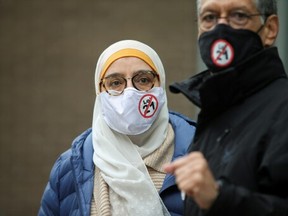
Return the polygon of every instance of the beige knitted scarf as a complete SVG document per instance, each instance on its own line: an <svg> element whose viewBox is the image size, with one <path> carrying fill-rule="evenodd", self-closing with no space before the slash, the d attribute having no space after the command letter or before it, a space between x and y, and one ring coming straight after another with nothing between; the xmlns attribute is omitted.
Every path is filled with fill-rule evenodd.
<svg viewBox="0 0 288 216"><path fill-rule="evenodd" d="M160 191L166 174L162 168L164 164L170 162L172 158L174 150L174 132L172 127L169 123L167 136L163 144L156 150L148 156L144 158L144 161L150 176L157 190ZM91 207L91 216L111 216L111 210L109 194L109 188L108 186L102 177L99 169L95 168L94 185L92 200Z"/></svg>

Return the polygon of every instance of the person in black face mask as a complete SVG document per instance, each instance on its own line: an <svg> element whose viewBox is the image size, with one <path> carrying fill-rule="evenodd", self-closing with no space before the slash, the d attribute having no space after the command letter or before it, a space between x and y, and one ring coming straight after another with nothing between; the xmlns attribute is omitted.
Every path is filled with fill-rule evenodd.
<svg viewBox="0 0 288 216"><path fill-rule="evenodd" d="M190 153L186 156L171 163L165 165L165 171L175 174L178 187L185 195L185 215L200 216L264 216L268 215L283 216L288 216L288 126L288 80L282 62L274 45L277 35L279 26L277 13L276 0L198 0L199 47L202 58L208 69L182 82L176 82L170 85L170 90L175 93L181 92L196 105L200 108L195 138L189 149Z"/></svg>
<svg viewBox="0 0 288 216"><path fill-rule="evenodd" d="M199 39L199 45L201 56L203 60L211 72L215 72L220 71L226 68L235 66L243 61L248 57L262 50L263 48L262 42L258 32L262 30L263 24L256 33L250 30L242 29L235 29L225 24L218 24L213 30L206 32L202 33ZM217 20L217 16L213 19ZM232 14L232 17L237 16ZM238 20L238 17L234 19ZM248 22L248 17L246 18Z"/></svg>

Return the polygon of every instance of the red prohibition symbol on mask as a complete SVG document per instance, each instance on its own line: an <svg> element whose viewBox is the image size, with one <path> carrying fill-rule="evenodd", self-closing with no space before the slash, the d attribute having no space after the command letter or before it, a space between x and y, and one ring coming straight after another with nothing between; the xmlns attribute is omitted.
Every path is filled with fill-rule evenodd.
<svg viewBox="0 0 288 216"><path fill-rule="evenodd" d="M216 41L215 41L212 46L211 49L211 57L214 64L219 67L226 67L229 65L230 65L234 58L234 50L231 44L225 40L221 39L220 39Z"/></svg>
<svg viewBox="0 0 288 216"><path fill-rule="evenodd" d="M150 94L146 94L140 99L138 108L141 115L145 118L150 118L154 115L158 108L158 101L156 97L154 95Z"/></svg>

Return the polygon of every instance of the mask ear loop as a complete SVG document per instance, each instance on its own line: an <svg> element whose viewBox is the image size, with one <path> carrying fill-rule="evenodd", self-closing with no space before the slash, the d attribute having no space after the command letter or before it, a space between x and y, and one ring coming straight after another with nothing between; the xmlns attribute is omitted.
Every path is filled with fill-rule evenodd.
<svg viewBox="0 0 288 216"><path fill-rule="evenodd" d="M261 18L262 24L258 30L256 32L257 34L262 31L263 27L264 27L268 18L271 14L270 15L266 14L264 14L259 18Z"/></svg>
<svg viewBox="0 0 288 216"><path fill-rule="evenodd" d="M265 25L265 24L266 23L262 24L258 30L257 29L256 33L259 34L259 31L260 33Z"/></svg>
<svg viewBox="0 0 288 216"><path fill-rule="evenodd" d="M261 20L263 24L262 24L258 30L255 32L258 34L259 36L259 34L263 29L269 16L264 15L266 16L264 17L261 16Z"/></svg>

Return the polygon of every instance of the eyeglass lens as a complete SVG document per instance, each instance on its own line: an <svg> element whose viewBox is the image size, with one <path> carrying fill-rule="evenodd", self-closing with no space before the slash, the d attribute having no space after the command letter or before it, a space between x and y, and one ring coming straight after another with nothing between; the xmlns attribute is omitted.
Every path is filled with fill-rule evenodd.
<svg viewBox="0 0 288 216"><path fill-rule="evenodd" d="M132 81L133 86L138 90L142 91L146 91L150 90L154 86L157 76L155 72L151 71L139 71L131 78L125 78L120 74L115 73L110 75L106 77L102 80L103 86L109 94L116 95L118 95L122 93L127 86L127 79L131 79Z"/></svg>

